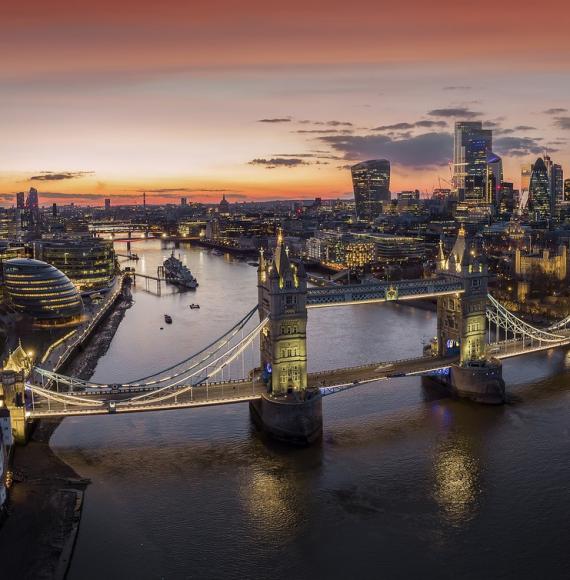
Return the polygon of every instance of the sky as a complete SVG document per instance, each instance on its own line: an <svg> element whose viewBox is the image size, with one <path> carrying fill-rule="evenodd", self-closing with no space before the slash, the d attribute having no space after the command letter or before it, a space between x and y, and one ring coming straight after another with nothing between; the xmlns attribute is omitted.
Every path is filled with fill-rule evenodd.
<svg viewBox="0 0 570 580"><path fill-rule="evenodd" d="M505 179L520 184L520 166L547 152L570 171L570 9L565 0L494 0L448 0L389 2L384 0L263 2L259 1L117 0L29 0L23 3L12 0L0 4L0 204L12 205L15 192L37 187L42 202L100 204L109 196L117 203L141 203L143 190L152 203L180 200L217 202L224 192L229 201L351 196L350 164L370 158L388 158L392 163L392 191L417 188L426 193L449 182L455 120L481 120L494 130L494 150L504 158Z"/></svg>

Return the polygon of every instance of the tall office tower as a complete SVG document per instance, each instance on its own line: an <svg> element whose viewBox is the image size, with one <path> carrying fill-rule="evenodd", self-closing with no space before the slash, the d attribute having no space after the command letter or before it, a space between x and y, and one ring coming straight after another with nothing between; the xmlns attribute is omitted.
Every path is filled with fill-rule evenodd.
<svg viewBox="0 0 570 580"><path fill-rule="evenodd" d="M545 162L542 158L538 158L536 162L533 164L529 187L529 196L528 200L529 216L531 221L538 222L550 220L551 214L550 179L548 174L548 170Z"/></svg>
<svg viewBox="0 0 570 580"><path fill-rule="evenodd" d="M514 188L513 183L507 182L501 182L498 189L497 202L497 212L502 219L510 219L514 212L517 206L517 192Z"/></svg>
<svg viewBox="0 0 570 580"><path fill-rule="evenodd" d="M382 213L382 202L389 202L391 198L390 189L390 161L383 159L381 160L371 160L360 163L351 167L351 170L355 200L356 212L358 219L371 222Z"/></svg>
<svg viewBox="0 0 570 580"><path fill-rule="evenodd" d="M105 198L104 203L104 207L106 212L110 211L111 207L111 199L109 198Z"/></svg>
<svg viewBox="0 0 570 580"><path fill-rule="evenodd" d="M570 179L566 179L564 182L564 201L570 201Z"/></svg>
<svg viewBox="0 0 570 580"><path fill-rule="evenodd" d="M57 205L54 201L54 203L52 203L52 217L57 217Z"/></svg>
<svg viewBox="0 0 570 580"><path fill-rule="evenodd" d="M552 167L550 178L551 184L552 196L555 206L559 204L564 200L564 184L563 169L561 165L555 163Z"/></svg>
<svg viewBox="0 0 570 580"><path fill-rule="evenodd" d="M39 202L38 191L34 188L30 188L26 202L26 208L31 210L35 210L39 209Z"/></svg>
<svg viewBox="0 0 570 580"><path fill-rule="evenodd" d="M24 209L25 207L25 193L23 192L18 192L16 195L16 208L19 209Z"/></svg>
<svg viewBox="0 0 570 580"><path fill-rule="evenodd" d="M523 210L527 209L529 198L529 189L533 166L532 164L525 164L521 166L521 175L520 198L520 209Z"/></svg>
<svg viewBox="0 0 570 580"><path fill-rule="evenodd" d="M492 152L490 152L487 157L487 203L493 204L497 210L498 208L498 199L499 189L503 180L503 166L501 157Z"/></svg>
<svg viewBox="0 0 570 580"><path fill-rule="evenodd" d="M186 206L188 205L187 198L185 197L181 197L180 204L182 206Z"/></svg>
<svg viewBox="0 0 570 580"><path fill-rule="evenodd" d="M488 175L488 159L492 157L492 131L483 129L481 122L456 122L455 128L453 176L454 186L458 200L466 202L470 205L479 205L487 200L488 193L487 181Z"/></svg>

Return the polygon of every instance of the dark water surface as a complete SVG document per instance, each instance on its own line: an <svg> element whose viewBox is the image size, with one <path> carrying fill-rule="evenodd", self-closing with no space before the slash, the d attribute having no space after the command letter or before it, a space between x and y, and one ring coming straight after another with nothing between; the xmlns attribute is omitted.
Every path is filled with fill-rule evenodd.
<svg viewBox="0 0 570 580"><path fill-rule="evenodd" d="M91 478L69 579L74 580L133 578L139 579L226 578L308 579L381 578L569 578L570 572L570 361L564 349L505 362L505 376L512 401L503 407L484 407L446 399L421 387L419 379L405 378L369 385L324 399L325 430L323 444L307 449L289 449L262 440L251 428L247 404L130 415L65 419L51 441L58 454L83 476ZM128 311L107 353L100 361L93 379L104 381L136 378L181 359L223 332L256 304L255 267L199 249L179 250L201 284L195 294L169 292L158 298L137 287L134 307ZM311 370L417 355L435 329L434 313L396 305L362 305L350 307L312 310L309 314L309 353ZM133 243L133 250L145 257L138 267L151 273L170 251L156 241ZM161 331L165 311L172 315L175 323ZM186 308L193 301L201 304L200 311Z"/></svg>

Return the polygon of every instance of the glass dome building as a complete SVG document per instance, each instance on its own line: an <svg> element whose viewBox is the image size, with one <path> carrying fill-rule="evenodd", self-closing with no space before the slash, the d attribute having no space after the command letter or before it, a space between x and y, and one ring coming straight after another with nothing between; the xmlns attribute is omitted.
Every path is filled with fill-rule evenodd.
<svg viewBox="0 0 570 580"><path fill-rule="evenodd" d="M83 305L78 290L65 274L50 264L37 260L26 258L17 258L3 262L3 273L6 296L13 308L18 312L31 316L39 322L46 324L56 324L77 321L83 310Z"/></svg>

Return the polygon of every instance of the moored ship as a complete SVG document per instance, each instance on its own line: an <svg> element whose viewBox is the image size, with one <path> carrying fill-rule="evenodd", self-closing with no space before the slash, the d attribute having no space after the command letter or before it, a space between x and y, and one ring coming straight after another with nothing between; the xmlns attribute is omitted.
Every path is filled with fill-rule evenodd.
<svg viewBox="0 0 570 580"><path fill-rule="evenodd" d="M198 286L198 282L191 272L179 259L174 256L174 250L170 257L165 260L163 265L166 280L180 286L185 288L194 289Z"/></svg>

